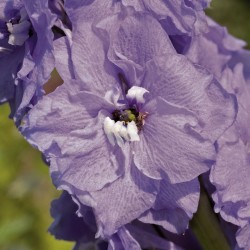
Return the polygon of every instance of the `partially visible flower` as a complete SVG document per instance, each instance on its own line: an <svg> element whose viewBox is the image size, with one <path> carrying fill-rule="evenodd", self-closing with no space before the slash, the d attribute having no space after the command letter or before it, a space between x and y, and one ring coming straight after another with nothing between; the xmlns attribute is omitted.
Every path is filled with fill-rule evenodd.
<svg viewBox="0 0 250 250"><path fill-rule="evenodd" d="M225 221L229 222L239 227L236 238L239 247L247 249L250 232L248 228L250 215L245 212L249 210L250 190L248 186L248 180L250 173L250 153L249 149L250 137L250 66L249 62L250 56L249 52L243 49L245 42L235 38L229 34L226 29L217 24L208 18L209 28L209 32L199 37L194 37L190 47L185 53L191 60L204 66L220 81L222 85L228 92L236 95L238 103L238 110L235 123L220 137L216 143L217 155L216 164L211 168L210 179L215 188L212 196L215 203L215 211L219 213Z"/></svg>
<svg viewBox="0 0 250 250"><path fill-rule="evenodd" d="M250 221L250 216L249 212L250 206L250 191L248 183L250 172L250 153L249 149L250 137L250 129L249 125L250 121L250 87L246 83L243 74L243 64L237 64L233 70L227 68L224 72L223 75L227 89L236 94L239 105L239 109L235 124L229 129L225 133L218 141L218 155L216 165L212 168L210 177L212 184L216 186L216 191L212 196L215 202L215 211L220 213L223 218L224 219L242 228L237 234L237 241L239 246L246 248L248 244L246 240L243 242L244 237L241 237L241 230L245 234L248 230L250 236L250 231L246 228Z"/></svg>
<svg viewBox="0 0 250 250"><path fill-rule="evenodd" d="M53 16L48 8L48 2L40 0L32 1L31 2L26 0L22 1L18 0L13 1L3 0L0 5L1 14L0 27L1 38L0 39L1 48L0 52L1 60L1 69L0 74L1 78L0 89L0 103L8 101L12 109L12 114L18 124L26 108L33 103L35 103L37 98L43 94L42 85L47 81L54 66L53 51L53 34L51 30L54 20Z"/></svg>
<svg viewBox="0 0 250 250"><path fill-rule="evenodd" d="M229 34L226 28L221 26L208 17L207 16L208 31L198 36L193 36L190 46L182 48L186 56L194 62L200 64L208 70L213 74L219 79L220 79L222 73L229 63L233 56L233 54L241 50L246 44L244 41L237 39Z"/></svg>

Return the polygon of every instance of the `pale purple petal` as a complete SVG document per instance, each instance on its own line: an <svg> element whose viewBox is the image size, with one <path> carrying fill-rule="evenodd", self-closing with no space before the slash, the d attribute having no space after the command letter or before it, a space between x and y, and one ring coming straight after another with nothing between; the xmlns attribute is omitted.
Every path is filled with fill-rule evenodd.
<svg viewBox="0 0 250 250"><path fill-rule="evenodd" d="M163 228L169 232L171 232L177 234L184 233L187 228L190 219L188 216L182 209L177 208L173 210L167 209L156 210L152 209L143 214L139 219L141 221L145 223L158 225L163 227Z"/></svg>
<svg viewBox="0 0 250 250"><path fill-rule="evenodd" d="M199 121L197 131L206 138L215 141L234 121L237 109L237 105L235 96L228 94L219 84L216 79L204 69L196 65L193 65L188 59L181 55L167 55L158 57L147 64L147 71L141 86L145 88L154 96L160 96L169 102L185 107L194 113Z"/></svg>
<svg viewBox="0 0 250 250"><path fill-rule="evenodd" d="M161 173L164 172L168 177L171 183L176 183L190 181L209 169L209 163L212 163L214 159L214 150L213 146L210 142L203 139L193 131L191 133L191 127L195 127L197 121L192 114L183 108L170 104L163 100L157 99L150 102L145 108L149 113L143 128L143 133L140 134L140 143L134 143L134 160L137 167L143 173L151 178L162 179L163 177ZM152 111L150 106L155 107Z"/></svg>
<svg viewBox="0 0 250 250"><path fill-rule="evenodd" d="M152 16L156 16L156 18L160 21L166 30L167 34L174 35L179 34L188 33L195 30L195 24L200 21L198 17L199 17L199 13L202 9L198 10L198 8L195 9L193 5L190 5L189 1L157 1L157 2L150 0L121 0L125 6L132 6L138 11L145 11L149 12ZM203 26L207 26L204 23Z"/></svg>
<svg viewBox="0 0 250 250"><path fill-rule="evenodd" d="M141 221L149 223L157 224L163 226L167 230L171 232L180 234L184 232L188 227L189 220L192 218L193 214L197 211L199 199L199 183L197 179L195 179L189 182L176 184L171 184L167 179L161 181L160 188L153 209L145 213L140 219Z"/></svg>
<svg viewBox="0 0 250 250"><path fill-rule="evenodd" d="M90 190L98 190L108 183L112 182L117 179L123 170L124 157L122 151L116 147L112 147L103 131L103 121L105 117L99 111L103 108L108 108L113 107L112 104L99 97L86 92L78 92L76 83L72 81L70 87L64 84L57 89L52 93L46 96L32 109L27 117L23 121L24 124L21 129L22 133L31 144L39 148L51 161L51 173L55 183L58 187L65 182L70 184L83 191Z"/></svg>
<svg viewBox="0 0 250 250"><path fill-rule="evenodd" d="M95 192L91 192L91 196L95 201L97 205L93 208L97 219L98 229L98 235L110 236L118 230L118 228L125 224L130 222L135 219L147 210L153 205L155 200L158 187L157 182L148 178L142 174L132 165L130 168L128 165L125 174L110 185L105 186L102 190Z"/></svg>
<svg viewBox="0 0 250 250"><path fill-rule="evenodd" d="M222 146L217 157L216 165L212 167L210 177L211 183L216 186L216 191L213 195L213 200L214 198L216 204L215 209L216 212L220 212L221 215L225 220L237 225L244 225L245 221L245 218L240 218L238 213L245 207L246 202L250 201L250 189L248 183L250 173L249 154L243 142L239 141L234 143L226 144Z"/></svg>
<svg viewBox="0 0 250 250"><path fill-rule="evenodd" d="M86 88L101 95L115 86L117 86L119 81L117 75L118 75L115 69L107 60L102 39L98 37L92 28L92 23L97 17L97 13L108 11L109 13L112 9L112 3L98 0L91 3L88 3L76 1L70 1L65 3L66 9L72 22L72 60L76 74L82 81Z"/></svg>
<svg viewBox="0 0 250 250"><path fill-rule="evenodd" d="M245 43L241 40L235 38L228 33L226 28L223 27L216 23L211 19L207 17L208 25L208 32L205 33L199 36L194 36L191 44L189 48L185 53L186 56L194 62L199 64L203 66L218 77L220 77L221 73L225 68L230 59L232 58L233 52L241 50L244 45L245 47Z"/></svg>
<svg viewBox="0 0 250 250"><path fill-rule="evenodd" d="M71 42L69 38L65 36L66 37L62 37L54 41L55 53L55 66L58 72L61 77L65 82L69 82L72 79L76 79L72 61L71 54Z"/></svg>
<svg viewBox="0 0 250 250"><path fill-rule="evenodd" d="M98 23L97 27L106 31L108 36L107 43L109 46L108 57L111 61L124 70L126 75L130 78L129 74L133 66L137 72L137 76L143 70L146 63L148 61L154 57L161 54L175 52L168 36L162 28L155 18L146 13L138 13L128 8L123 10L123 12L105 19ZM129 84L136 84L132 82Z"/></svg>

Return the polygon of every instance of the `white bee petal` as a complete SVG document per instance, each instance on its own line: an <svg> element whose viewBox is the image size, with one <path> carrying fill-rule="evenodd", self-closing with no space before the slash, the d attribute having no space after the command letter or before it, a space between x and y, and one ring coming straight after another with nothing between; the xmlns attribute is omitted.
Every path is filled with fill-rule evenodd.
<svg viewBox="0 0 250 250"><path fill-rule="evenodd" d="M136 86L133 86L133 87L129 89L127 94L126 96L127 98L132 100L135 99L137 103L144 103L145 101L144 97L143 97L145 93L149 93L149 91L144 88Z"/></svg>

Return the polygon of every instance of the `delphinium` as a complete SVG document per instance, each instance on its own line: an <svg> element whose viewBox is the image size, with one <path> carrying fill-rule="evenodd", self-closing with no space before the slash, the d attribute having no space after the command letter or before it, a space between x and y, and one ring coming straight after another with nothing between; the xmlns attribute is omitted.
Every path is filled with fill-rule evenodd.
<svg viewBox="0 0 250 250"><path fill-rule="evenodd" d="M207 17L204 12L210 1L198 1L106 0L79 1L75 0L24 1L2 1L1 8L3 19L1 24L2 42L0 64L12 66L3 71L1 86L1 102L9 102L17 128L28 142L42 152L44 159L49 166L51 177L56 188L64 191L59 199L52 202L51 214L55 220L48 230L57 238L76 241L75 250L86 249L199 249L203 247L207 249L250 249L249 208L249 137L250 105L249 82L250 75L249 52L243 49L245 43L229 35L226 30ZM220 242L207 244L189 223L197 211L201 189L208 196L218 216L211 215L211 220L215 223L213 235L217 235ZM55 84L49 79L54 67L62 80Z"/></svg>

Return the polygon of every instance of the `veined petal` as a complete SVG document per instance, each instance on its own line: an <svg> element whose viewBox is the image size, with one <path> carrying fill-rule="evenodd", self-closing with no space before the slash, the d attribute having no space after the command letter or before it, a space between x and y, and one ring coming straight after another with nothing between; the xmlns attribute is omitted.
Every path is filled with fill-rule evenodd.
<svg viewBox="0 0 250 250"><path fill-rule="evenodd" d="M55 53L55 65L58 72L61 77L65 82L69 82L72 79L76 79L72 61L71 54L71 44L70 46L71 41L66 37L62 37L54 41Z"/></svg>
<svg viewBox="0 0 250 250"><path fill-rule="evenodd" d="M110 185L106 186L101 190L96 192L91 192L91 195L97 204L94 208L94 212L96 216L97 220L98 228L98 235L111 236L115 232L123 225L130 222L135 219L147 210L152 206L155 200L158 187L158 182L150 179L143 175L132 164L131 168L127 167L124 176L118 179Z"/></svg>
<svg viewBox="0 0 250 250"><path fill-rule="evenodd" d="M186 110L175 105L170 104L165 101L158 98L153 100L146 105L145 108L149 113L145 122L142 133L140 135L140 142L134 144L135 151L134 158L135 165L146 175L155 179L163 179L161 172L163 172L168 176L171 183L178 183L192 180L202 173L207 171L209 167L214 161L215 154L213 144L210 142L205 140L198 134L193 131L191 127L195 127L197 121L193 115ZM151 109L152 106L154 110Z"/></svg>
<svg viewBox="0 0 250 250"><path fill-rule="evenodd" d="M139 85L139 82L134 82L140 78L144 72L144 67L147 62L155 56L164 53L174 53L175 51L168 36L159 23L155 18L144 12L136 12L130 8L123 8L121 13L106 18L102 20L96 25L99 31L104 31L105 33L102 38L108 46L108 59L122 69L125 74L128 81L128 84Z"/></svg>
<svg viewBox="0 0 250 250"><path fill-rule="evenodd" d="M250 202L250 189L248 184L248 179L250 174L249 153L247 152L247 148L241 140L237 142L223 145L221 148L217 157L216 165L213 166L211 170L210 179L212 183L216 188L216 191L213 195L216 204L215 207L215 211L220 213L225 220L240 226L240 225L244 225L246 218L240 218L239 214L240 210L246 206L247 202Z"/></svg>
<svg viewBox="0 0 250 250"><path fill-rule="evenodd" d="M82 88L93 91L101 95L116 86L118 87L119 81L117 72L108 60L107 60L105 52L105 44L103 44L102 40L93 29L93 23L94 23L105 14L114 13L116 4L113 5L111 1L103 1L97 0L90 2L66 1L65 4L66 9L72 24L72 60L76 75L82 80ZM97 15L98 12L101 15Z"/></svg>

